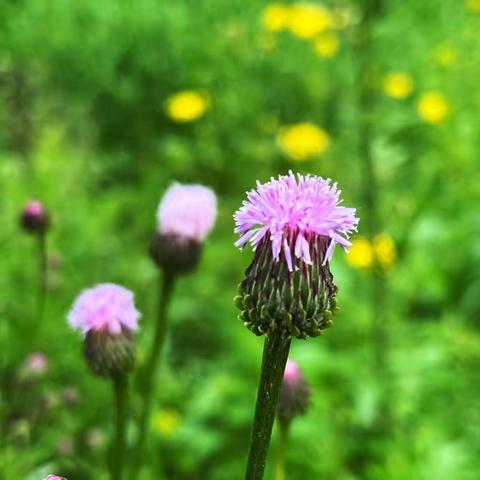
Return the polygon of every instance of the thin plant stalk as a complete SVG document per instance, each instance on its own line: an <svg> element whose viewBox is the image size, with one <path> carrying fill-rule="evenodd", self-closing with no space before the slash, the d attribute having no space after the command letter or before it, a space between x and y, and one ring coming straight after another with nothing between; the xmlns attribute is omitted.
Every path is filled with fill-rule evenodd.
<svg viewBox="0 0 480 480"><path fill-rule="evenodd" d="M47 273L47 255L46 236L45 232L41 232L37 234L38 254L38 289L37 312L37 320L39 325L42 322L44 314L46 299Z"/></svg>
<svg viewBox="0 0 480 480"><path fill-rule="evenodd" d="M111 461L111 476L112 480L122 480L123 476L123 469L126 449L125 448L126 420L127 386L128 388L127 379L124 375L113 380L115 404L115 437Z"/></svg>
<svg viewBox="0 0 480 480"><path fill-rule="evenodd" d="M260 378L258 389L255 414L249 449L246 476L246 480L259 480L263 478L272 430L277 408L280 391L291 342L291 338L286 338L279 332L272 332L267 335L265 340Z"/></svg>
<svg viewBox="0 0 480 480"><path fill-rule="evenodd" d="M160 281L159 303L153 343L143 371L141 375L141 388L143 396L143 403L140 415L138 428L139 434L136 450L136 465L133 465L133 469L140 468L142 464L144 451L155 390L153 386L154 382L160 363L162 349L165 340L168 320L168 307L170 303L175 281L173 276L165 273Z"/></svg>
<svg viewBox="0 0 480 480"><path fill-rule="evenodd" d="M275 480L285 480L286 476L286 457L288 434L290 422L286 421L279 421L279 441L277 453L276 464L276 471Z"/></svg>

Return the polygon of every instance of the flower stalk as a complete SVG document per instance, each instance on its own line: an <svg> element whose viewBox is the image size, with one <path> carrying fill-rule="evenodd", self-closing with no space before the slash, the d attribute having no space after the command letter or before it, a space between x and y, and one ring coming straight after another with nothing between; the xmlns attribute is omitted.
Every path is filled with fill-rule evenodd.
<svg viewBox="0 0 480 480"><path fill-rule="evenodd" d="M276 462L275 480L285 480L286 476L286 456L287 444L290 421L280 421L278 425L279 425L279 439Z"/></svg>
<svg viewBox="0 0 480 480"><path fill-rule="evenodd" d="M246 480L262 480L264 473L270 440L285 368L292 339L284 337L279 331L272 331L266 337L264 347L262 363L253 427L251 435L246 474Z"/></svg>
<svg viewBox="0 0 480 480"><path fill-rule="evenodd" d="M125 439L126 429L127 407L127 400L128 382L126 376L120 376L114 379L113 380L115 405L115 438L113 451L113 455L111 459L111 466L112 480L122 480L123 476L123 469L125 457Z"/></svg>

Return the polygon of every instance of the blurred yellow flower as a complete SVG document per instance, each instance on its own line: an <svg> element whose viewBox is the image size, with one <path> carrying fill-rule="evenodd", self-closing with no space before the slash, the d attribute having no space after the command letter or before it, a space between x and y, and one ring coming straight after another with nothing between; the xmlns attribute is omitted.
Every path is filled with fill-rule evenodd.
<svg viewBox="0 0 480 480"><path fill-rule="evenodd" d="M401 72L393 72L386 75L384 79L383 85L384 93L388 96L392 98L398 99L402 99L408 97L412 93L413 89L413 81L411 77L407 73Z"/></svg>
<svg viewBox="0 0 480 480"><path fill-rule="evenodd" d="M435 58L438 64L442 66L446 67L450 66L454 64L456 60L456 53L454 49L450 46L445 44L442 44L437 47L435 51Z"/></svg>
<svg viewBox="0 0 480 480"><path fill-rule="evenodd" d="M420 98L417 107L419 116L428 123L437 124L443 121L448 115L450 111L450 104L447 98L442 93L435 91L430 91L423 94Z"/></svg>
<svg viewBox="0 0 480 480"><path fill-rule="evenodd" d="M379 265L385 269L387 269L393 265L396 259L396 249L395 245L391 236L385 233L374 236L372 244L373 250L376 261Z"/></svg>
<svg viewBox="0 0 480 480"><path fill-rule="evenodd" d="M277 32L287 28L291 9L289 6L283 4L277 3L272 3L265 8L262 15L262 23L264 28L269 31Z"/></svg>
<svg viewBox="0 0 480 480"><path fill-rule="evenodd" d="M167 437L172 435L178 428L181 422L181 418L178 412L174 410L159 410L155 412L152 418L152 426L155 431L162 436Z"/></svg>
<svg viewBox="0 0 480 480"><path fill-rule="evenodd" d="M166 110L169 117L176 122L192 122L203 116L208 108L209 104L207 96L197 91L189 90L181 91L173 95L167 99Z"/></svg>
<svg viewBox="0 0 480 480"><path fill-rule="evenodd" d="M306 160L316 155L324 153L329 147L330 143L330 137L322 128L310 123L299 123L282 128L278 136L278 142L281 148L288 156L294 160L301 161Z"/></svg>
<svg viewBox="0 0 480 480"><path fill-rule="evenodd" d="M347 261L352 267L360 269L364 268L368 268L372 266L374 260L374 256L372 246L368 239L361 237L357 237L352 240L352 245L348 248L349 252L346 257Z"/></svg>
<svg viewBox="0 0 480 480"><path fill-rule="evenodd" d="M480 0L466 0L466 6L471 10L476 11L480 11Z"/></svg>
<svg viewBox="0 0 480 480"><path fill-rule="evenodd" d="M299 3L291 7L288 23L289 30L295 35L304 39L310 39L327 30L333 28L334 24L334 20L332 12L325 7L311 3Z"/></svg>
<svg viewBox="0 0 480 480"><path fill-rule="evenodd" d="M315 38L313 43L314 49L319 56L326 57L330 57L334 56L337 52L339 48L340 44L338 36L335 33L327 32Z"/></svg>

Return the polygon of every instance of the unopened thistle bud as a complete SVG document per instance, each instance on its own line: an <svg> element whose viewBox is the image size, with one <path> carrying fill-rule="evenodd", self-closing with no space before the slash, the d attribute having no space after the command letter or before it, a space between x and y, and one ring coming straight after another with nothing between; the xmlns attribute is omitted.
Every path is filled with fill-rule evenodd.
<svg viewBox="0 0 480 480"><path fill-rule="evenodd" d="M203 241L214 225L216 214L216 198L214 192L209 188L199 185L191 185L173 184L166 192L159 206L157 214L157 230L152 237L149 252L155 263L167 273L174 274L186 274L195 270L200 259Z"/></svg>
<svg viewBox="0 0 480 480"><path fill-rule="evenodd" d="M48 229L50 225L50 216L40 201L32 200L25 205L20 218L20 224L27 233L34 234L44 234Z"/></svg>
<svg viewBox="0 0 480 480"><path fill-rule="evenodd" d="M241 311L240 318L251 331L258 335L266 334L276 331L287 337L305 338L318 335L332 324L332 316L336 309L336 288L329 265L336 243L345 248L350 245L348 238L351 232L356 230L358 220L355 216L355 209L340 206L340 192L335 184L318 176L295 176L290 171L288 176L281 176L264 184L257 182L257 189L249 192L246 200L234 216L236 227L235 232L241 236L235 245L241 248L250 242L255 252L254 259L246 271L244 280L240 284L236 303Z"/></svg>
<svg viewBox="0 0 480 480"><path fill-rule="evenodd" d="M87 361L94 374L115 379L127 374L133 369L135 360L135 344L133 338L133 332L137 330L140 313L136 310L132 292L120 286L113 284L100 284L95 287L82 292L76 300L68 316L68 320L72 328L80 330L84 335L84 353Z"/></svg>
<svg viewBox="0 0 480 480"><path fill-rule="evenodd" d="M310 401L310 389L298 365L293 361L289 359L286 365L283 377L283 381L280 393L278 408L278 416L281 422L287 423L296 416L304 414L308 408Z"/></svg>

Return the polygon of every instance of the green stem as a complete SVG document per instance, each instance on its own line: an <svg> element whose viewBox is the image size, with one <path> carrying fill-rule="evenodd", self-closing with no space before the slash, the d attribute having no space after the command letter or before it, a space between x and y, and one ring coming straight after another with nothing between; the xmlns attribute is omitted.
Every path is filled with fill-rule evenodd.
<svg viewBox="0 0 480 480"><path fill-rule="evenodd" d="M44 313L46 298L47 274L47 255L46 238L46 234L42 232L38 234L37 238L38 248L38 260L39 264L38 277L38 293L37 316L37 320L39 326L42 322Z"/></svg>
<svg viewBox="0 0 480 480"><path fill-rule="evenodd" d="M263 478L271 435L286 363L289 351L291 340L283 337L281 333L273 332L266 337L264 347L260 379L258 389L254 422L251 436L246 475L246 480L259 480Z"/></svg>
<svg viewBox="0 0 480 480"><path fill-rule="evenodd" d="M277 452L276 471L276 480L285 480L286 476L286 452L288 436L288 433L290 422L286 421L279 421L279 443Z"/></svg>
<svg viewBox="0 0 480 480"><path fill-rule="evenodd" d="M155 377L159 367L162 348L165 340L168 320L167 313L173 290L175 280L173 275L165 274L160 282L159 302L155 330L155 334L151 350L146 362L141 378L141 387L143 398L143 403L140 415L138 428L139 434L136 452L136 460L133 466L134 470L141 468L142 464L151 411L155 390L153 387Z"/></svg>
<svg viewBox="0 0 480 480"><path fill-rule="evenodd" d="M111 476L112 480L122 480L124 459L125 457L125 436L126 418L127 384L127 378L122 376L113 380L115 404L116 405L115 420L115 440L113 450L113 456L111 459Z"/></svg>

